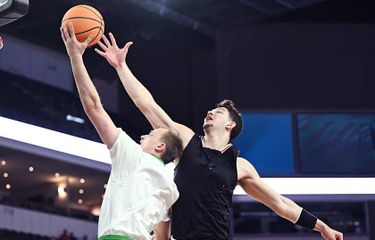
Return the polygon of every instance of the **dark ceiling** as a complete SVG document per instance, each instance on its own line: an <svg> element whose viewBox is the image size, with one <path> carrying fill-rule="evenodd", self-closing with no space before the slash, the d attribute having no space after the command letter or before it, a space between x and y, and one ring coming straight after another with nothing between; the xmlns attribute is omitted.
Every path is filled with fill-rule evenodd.
<svg viewBox="0 0 375 240"><path fill-rule="evenodd" d="M373 13L374 5L373 1L367 0L360 1L350 0L236 0L232 1L216 0L192 0L188 1L166 0L110 0L106 1L96 0L89 0L85 1L79 0L30 0L30 9L28 15L18 21L3 27L2 31L21 36L49 47L61 49L59 27L62 17L69 8L77 4L90 4L101 12L106 22L106 29L116 33L128 39L155 41L176 38L183 39L188 36L198 41L206 39L200 35L214 39L218 31L243 27L249 24L263 21L318 22L374 22L375 17Z"/></svg>

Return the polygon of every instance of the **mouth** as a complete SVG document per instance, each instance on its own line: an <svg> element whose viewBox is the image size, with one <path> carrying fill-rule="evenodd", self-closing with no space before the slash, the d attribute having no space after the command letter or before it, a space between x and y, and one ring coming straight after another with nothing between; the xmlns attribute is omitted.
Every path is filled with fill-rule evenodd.
<svg viewBox="0 0 375 240"><path fill-rule="evenodd" d="M205 121L212 121L214 119L210 116L207 116L205 119Z"/></svg>

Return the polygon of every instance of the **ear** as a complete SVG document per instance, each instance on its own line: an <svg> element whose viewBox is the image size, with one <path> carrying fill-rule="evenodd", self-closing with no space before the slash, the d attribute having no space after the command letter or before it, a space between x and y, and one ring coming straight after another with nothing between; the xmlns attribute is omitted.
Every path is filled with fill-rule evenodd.
<svg viewBox="0 0 375 240"><path fill-rule="evenodd" d="M166 144L164 143L160 143L155 147L155 151L159 153L162 153L165 149L166 148Z"/></svg>
<svg viewBox="0 0 375 240"><path fill-rule="evenodd" d="M232 120L228 122L225 126L226 129L230 129L230 130L234 128L235 126L236 128L236 122Z"/></svg>

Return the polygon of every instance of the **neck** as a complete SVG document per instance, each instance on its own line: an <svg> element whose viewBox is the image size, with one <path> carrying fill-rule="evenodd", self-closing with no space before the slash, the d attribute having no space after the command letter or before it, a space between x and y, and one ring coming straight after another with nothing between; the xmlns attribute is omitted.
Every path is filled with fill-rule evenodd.
<svg viewBox="0 0 375 240"><path fill-rule="evenodd" d="M223 149L228 145L230 138L226 132L221 134L212 132L209 132L205 131L205 134L203 138L203 142L204 146L209 148L221 151Z"/></svg>
<svg viewBox="0 0 375 240"><path fill-rule="evenodd" d="M156 160L157 160L164 164L165 166L165 162L161 159L161 157L155 154L150 154L156 158Z"/></svg>

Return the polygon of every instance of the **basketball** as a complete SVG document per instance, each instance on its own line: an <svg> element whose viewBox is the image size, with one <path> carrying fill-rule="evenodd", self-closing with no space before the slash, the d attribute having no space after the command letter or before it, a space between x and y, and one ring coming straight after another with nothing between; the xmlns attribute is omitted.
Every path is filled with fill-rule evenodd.
<svg viewBox="0 0 375 240"><path fill-rule="evenodd" d="M89 35L92 35L92 39L88 45L90 47L96 44L101 38L104 32L104 21L102 16L99 11L92 7L88 5L76 5L68 10L63 17L62 22L62 26L70 22L74 25L73 26L77 40L80 42L84 42Z"/></svg>

